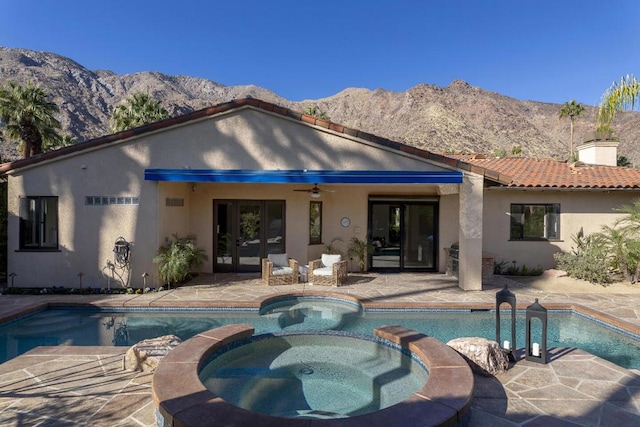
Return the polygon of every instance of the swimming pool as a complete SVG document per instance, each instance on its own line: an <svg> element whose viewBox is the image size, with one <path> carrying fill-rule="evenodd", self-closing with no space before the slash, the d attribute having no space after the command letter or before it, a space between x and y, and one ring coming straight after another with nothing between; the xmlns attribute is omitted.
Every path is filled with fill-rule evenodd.
<svg viewBox="0 0 640 427"><path fill-rule="evenodd" d="M257 334L273 332L309 329L336 330L371 335L374 328L384 325L399 325L436 338L445 343L454 338L474 336L495 340L495 312L484 310L421 310L412 312L403 310L363 311L356 304L338 304L332 300L327 300L272 308L262 314L257 310L183 309L107 309L78 308L47 309L0 326L0 362L6 361L38 346L74 345L79 346L112 345L128 346L144 339L171 334L185 340L200 332L234 323L247 323L253 325ZM548 346L577 347L626 368L640 369L640 339L570 311L549 310L548 329ZM525 311L517 311L517 347L524 348ZM510 331L509 315L501 315L503 339L509 339Z"/></svg>

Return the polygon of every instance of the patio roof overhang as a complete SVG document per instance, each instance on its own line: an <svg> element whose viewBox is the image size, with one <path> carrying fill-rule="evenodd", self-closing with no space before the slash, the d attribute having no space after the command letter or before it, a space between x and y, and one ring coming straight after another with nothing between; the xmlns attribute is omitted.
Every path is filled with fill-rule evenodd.
<svg viewBox="0 0 640 427"><path fill-rule="evenodd" d="M463 173L455 171L364 171L308 170L220 170L198 169L145 169L145 180L152 181L187 182L238 183L298 184L299 183L318 184L322 183L327 184L457 184L462 183Z"/></svg>

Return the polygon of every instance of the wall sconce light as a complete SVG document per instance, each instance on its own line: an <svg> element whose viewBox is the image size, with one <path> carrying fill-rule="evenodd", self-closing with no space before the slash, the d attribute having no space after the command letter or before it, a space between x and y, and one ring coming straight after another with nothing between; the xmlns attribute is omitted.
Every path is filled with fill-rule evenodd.
<svg viewBox="0 0 640 427"><path fill-rule="evenodd" d="M197 185L198 184L194 183L191 186L191 191L194 192L196 191Z"/></svg>
<svg viewBox="0 0 640 427"><path fill-rule="evenodd" d="M547 356L547 309L538 303L538 299L536 298L534 303L527 307L526 312L526 337L525 360L544 364L548 363ZM534 318L540 319L541 325L541 332L540 343L536 342L531 343L532 339L531 327L531 323Z"/></svg>
<svg viewBox="0 0 640 427"><path fill-rule="evenodd" d="M496 293L496 340L498 343L502 342L500 332L500 306L503 302L509 304L511 308L511 341L505 340L503 343L503 349L507 352L508 358L510 362L515 362L514 350L517 349L516 338L516 296L508 289L508 285L504 285L506 286L500 291Z"/></svg>

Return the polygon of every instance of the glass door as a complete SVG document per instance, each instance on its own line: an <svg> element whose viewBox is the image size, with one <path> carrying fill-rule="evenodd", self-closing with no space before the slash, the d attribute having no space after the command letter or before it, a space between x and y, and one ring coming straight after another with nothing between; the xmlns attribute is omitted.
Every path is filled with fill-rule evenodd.
<svg viewBox="0 0 640 427"><path fill-rule="evenodd" d="M401 242L400 238L401 222L401 205L397 204L380 203L376 203L371 206L370 212L371 218L371 240L373 247L370 264L373 269L399 269L401 264L400 256L401 254Z"/></svg>
<svg viewBox="0 0 640 427"><path fill-rule="evenodd" d="M401 271L410 270L437 271L437 202L396 202L372 201L370 205L369 233L373 248L370 255L370 264L372 270L390 270Z"/></svg>
<svg viewBox="0 0 640 427"><path fill-rule="evenodd" d="M238 236L236 242L238 250L237 267L237 271L256 271L260 271L262 237L261 228L261 220L262 202L256 201L238 201Z"/></svg>
<svg viewBox="0 0 640 427"><path fill-rule="evenodd" d="M233 226L234 224L233 218L235 213L233 201L214 201L214 271L235 271L235 266L236 252L235 247L236 233Z"/></svg>
<svg viewBox="0 0 640 427"><path fill-rule="evenodd" d="M404 218L405 236L403 248L404 253L403 262L404 269L412 269L433 270L436 268L435 261L435 254L437 246L435 244L436 237L435 228L435 205L431 204L407 204L404 210Z"/></svg>
<svg viewBox="0 0 640 427"><path fill-rule="evenodd" d="M261 270L261 259L269 253L284 253L285 249L284 228L284 201L244 200L214 200L214 271L243 272L257 272Z"/></svg>

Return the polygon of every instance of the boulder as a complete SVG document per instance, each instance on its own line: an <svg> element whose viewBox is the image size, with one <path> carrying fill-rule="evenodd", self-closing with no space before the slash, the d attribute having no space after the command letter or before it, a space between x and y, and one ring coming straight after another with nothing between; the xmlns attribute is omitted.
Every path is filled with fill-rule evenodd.
<svg viewBox="0 0 640 427"><path fill-rule="evenodd" d="M125 354L123 360L123 369L133 371L153 372L162 358L171 350L182 342L180 338L174 335L168 335L144 340L132 346Z"/></svg>
<svg viewBox="0 0 640 427"><path fill-rule="evenodd" d="M451 340L446 344L455 350L465 358L469 364L473 372L485 376L490 376L506 372L509 366L508 352L500 347L499 343L482 338L476 337L464 337Z"/></svg>

